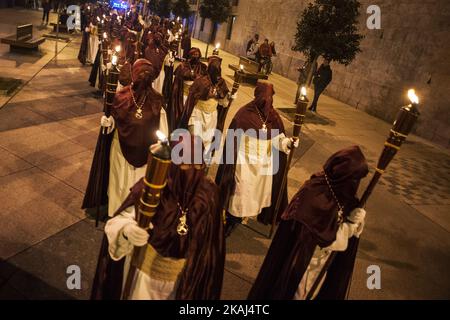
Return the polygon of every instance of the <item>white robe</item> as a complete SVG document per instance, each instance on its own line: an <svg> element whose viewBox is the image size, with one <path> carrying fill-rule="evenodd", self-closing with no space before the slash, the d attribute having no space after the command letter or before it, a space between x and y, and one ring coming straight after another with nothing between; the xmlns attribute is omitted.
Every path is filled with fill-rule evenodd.
<svg viewBox="0 0 450 320"><path fill-rule="evenodd" d="M193 133L198 136L202 139L205 151L206 152L210 151L215 132L217 125L218 115L217 106L218 104L222 105L226 104L224 100L212 99L207 100L209 101L199 101L193 110L191 117L189 121L189 126L193 128Z"/></svg>
<svg viewBox="0 0 450 320"><path fill-rule="evenodd" d="M308 294L328 259L333 251L346 251L348 244L348 240L353 234L352 228L355 228L348 223L342 223L339 228L336 237L336 241L331 246L324 248L316 247L315 251L306 271L301 280L293 300L305 300ZM319 292L325 279L326 273L316 290L311 298L315 298Z"/></svg>
<svg viewBox="0 0 450 320"><path fill-rule="evenodd" d="M124 227L131 222L131 223L135 223L135 206L128 208L115 217L109 220L105 226L105 233L108 239L109 245L109 253L111 258L115 261L119 261L125 257L124 274L122 287L125 287L125 283L127 278L133 249L133 245L124 237L123 232ZM131 287L130 300L174 300L175 298L177 286L176 282L164 281L153 279L148 275L138 269Z"/></svg>
<svg viewBox="0 0 450 320"><path fill-rule="evenodd" d="M108 191L108 196L109 200L108 205L108 214L111 218L125 200L129 193L131 188L142 178L144 177L146 169L146 165L139 168L137 168L128 163L121 150L118 134L116 130L112 144L110 154L110 171ZM166 113L164 109L161 110L159 129L168 137L168 126Z"/></svg>
<svg viewBox="0 0 450 320"><path fill-rule="evenodd" d="M231 196L228 212L235 217L244 218L255 217L259 215L264 208L271 206L272 189L274 169L274 154L279 150L288 154L289 150L285 142L285 135L281 134L269 140L259 139L244 134L241 138L237 158L235 174L235 193Z"/></svg>
<svg viewBox="0 0 450 320"><path fill-rule="evenodd" d="M95 33L96 27L92 26L91 25L91 30L95 30L91 32L89 38L88 44L87 57L86 61L89 63L93 64L95 61L96 56L99 48L99 41L98 36L96 31Z"/></svg>

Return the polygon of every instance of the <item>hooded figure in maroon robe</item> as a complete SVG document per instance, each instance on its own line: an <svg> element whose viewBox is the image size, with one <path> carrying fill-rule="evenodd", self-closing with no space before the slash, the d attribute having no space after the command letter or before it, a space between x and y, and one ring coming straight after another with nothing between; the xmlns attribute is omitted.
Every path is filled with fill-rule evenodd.
<svg viewBox="0 0 450 320"><path fill-rule="evenodd" d="M161 201L152 220L152 227L149 232L148 245L156 251L157 259L162 258L176 260L185 259L184 265L180 271L175 286L169 290L169 296L178 300L216 300L220 298L223 279L225 256L225 243L223 235L223 222L220 212L218 189L214 182L204 175L204 165L192 165L193 156L192 152L188 162L180 165L173 164L169 170L167 186L162 192ZM118 260L111 258L108 239L114 239L110 232L119 225L123 225L119 231L119 241L123 241L124 236L130 237L130 234L122 234L130 222L114 222L115 218L123 221L122 211L136 210L139 203L144 184L142 179L132 188L131 193L117 212L116 217L109 221L105 229L109 234L104 238L94 281L91 299L107 299L118 300L121 296L125 258ZM142 280L140 284L135 284L132 290L132 295L136 296L135 290L139 287L151 286L151 276L165 271L158 270L144 270L140 267L138 273L150 274L150 277L136 277ZM177 231L183 211L187 212L187 235L180 235ZM185 139L181 143L195 149L199 143L198 139ZM137 297L144 299L148 290L140 290L145 294ZM160 265L157 261L147 267L152 269L154 265Z"/></svg>
<svg viewBox="0 0 450 320"><path fill-rule="evenodd" d="M359 147L355 146L340 151L330 157L324 166L322 172L313 175L302 187L294 197L286 211L282 214L282 219L270 248L249 295L250 300L292 300L296 294L299 284L306 272L317 247L322 248L328 247L336 241L338 230L342 224L359 204L356 194L361 180L368 174L368 165ZM354 262L347 259L351 245L349 244L347 250L338 253L336 258L328 270L328 273L318 295L318 299L344 299L350 280ZM339 218L338 210L343 207L343 221Z"/></svg>
<svg viewBox="0 0 450 320"><path fill-rule="evenodd" d="M169 54L169 49L164 44L164 37L161 33L157 32L155 33L149 33L147 37L148 44L145 50L145 58L148 60L160 71L158 76L155 80L153 84L153 88L159 93L163 94L164 82L165 82L166 72L167 67L174 63ZM168 98L164 96L166 103ZM168 76L171 77L170 73ZM168 79L171 80L171 78Z"/></svg>
<svg viewBox="0 0 450 320"><path fill-rule="evenodd" d="M115 126L118 131L121 149L127 161L135 167L141 167L145 165L148 157L148 148L157 141L156 131L159 129L161 108L163 103L162 96L151 88L151 83L158 75L158 69L146 59L139 59L134 64L132 68L132 84L117 92L114 101L111 112L115 122ZM138 105L142 107L142 119L138 115Z"/></svg>
<svg viewBox="0 0 450 320"><path fill-rule="evenodd" d="M282 183L287 158L287 154L292 146L292 140L286 137L283 123L278 113L273 107L273 96L275 92L272 84L259 82L255 90L254 100L240 109L233 119L229 127L223 151L222 161L216 177L216 183L220 187L223 207L227 212L226 234L229 235L236 224L247 218L257 216L258 221L266 225L271 224L275 214L274 210ZM246 146L243 151L244 139L248 139L250 144L262 146L267 145L262 152L270 152L269 158L273 163L278 158L278 171L264 175L258 174L260 167L239 163L238 159L255 157L254 153L249 154ZM285 186L281 201L279 216L287 205L287 191ZM246 132L240 140L234 135L230 135L230 129L235 130L241 129ZM251 131L256 132L256 136ZM228 160L232 158L232 163Z"/></svg>
<svg viewBox="0 0 450 320"><path fill-rule="evenodd" d="M168 48L164 46L163 40L164 36L158 32L156 33L151 33L147 35L147 46L145 50L145 58L149 61L159 70L161 70L163 66L164 60L169 50Z"/></svg>
<svg viewBox="0 0 450 320"><path fill-rule="evenodd" d="M108 193L109 197L108 213L110 217L117 209L126 197L130 188L145 174L145 167L148 155L148 148L157 141L156 131L161 130L164 134L168 135L167 122L165 112L162 108L164 98L152 88L152 83L160 72L147 59L139 59L134 64L132 70L132 83L116 93L111 110L112 121L109 117L103 122L112 122L111 126L116 129L111 147L110 158L110 169Z"/></svg>
<svg viewBox="0 0 450 320"><path fill-rule="evenodd" d="M126 86L130 85L132 81L132 77L131 75L132 71L132 67L134 63L139 57L138 43L136 34L132 32L125 32L124 42L123 40L124 45L122 49L123 53L121 53L121 58L119 62L122 66L120 70L120 74L119 79L121 85Z"/></svg>
<svg viewBox="0 0 450 320"><path fill-rule="evenodd" d="M171 103L168 111L169 123L169 127L171 132L179 128L179 124L184 111L185 96L187 97L189 91L189 87L192 85L193 81L202 76L207 74L207 66L200 61L201 55L201 51L197 48L192 48L189 53L189 59L178 66L174 73L175 78L172 86L171 99Z"/></svg>
<svg viewBox="0 0 450 320"><path fill-rule="evenodd" d="M217 56L210 56L208 60L207 74L196 79L190 89L181 118L179 128L187 128L189 119L191 118L194 108L200 102L204 103L211 99L216 99L215 106L217 111L217 104L220 103L224 104L223 100L227 97L229 90L226 83L221 74L221 67L222 59ZM217 114L216 116L216 123L217 125Z"/></svg>

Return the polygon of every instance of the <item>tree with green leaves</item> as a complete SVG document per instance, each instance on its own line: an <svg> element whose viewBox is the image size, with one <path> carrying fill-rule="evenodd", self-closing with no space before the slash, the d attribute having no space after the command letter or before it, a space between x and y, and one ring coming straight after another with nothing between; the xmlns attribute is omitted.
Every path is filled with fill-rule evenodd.
<svg viewBox="0 0 450 320"><path fill-rule="evenodd" d="M297 32L295 36L295 44L291 50L303 53L306 57L310 66L314 65L320 56L330 61L334 61L348 66L360 51L360 42L364 37L358 33L357 28L360 4L358 0L315 0L314 3L310 3L302 13L297 25ZM312 73L310 67L306 83L311 84Z"/></svg>
<svg viewBox="0 0 450 320"><path fill-rule="evenodd" d="M187 19L190 17L191 13L190 6L187 0L175 0L175 1L172 7L172 12L176 17L180 17L183 19Z"/></svg>
<svg viewBox="0 0 450 320"><path fill-rule="evenodd" d="M151 0L149 4L149 9L154 13L163 18L169 18L172 8L172 0Z"/></svg>
<svg viewBox="0 0 450 320"><path fill-rule="evenodd" d="M228 18L231 12L231 7L230 0L203 0L201 4L199 9L201 18L209 19L213 23L213 27L207 44L206 53L206 58L208 55L209 45L212 43L214 34L216 33L219 24L225 22Z"/></svg>

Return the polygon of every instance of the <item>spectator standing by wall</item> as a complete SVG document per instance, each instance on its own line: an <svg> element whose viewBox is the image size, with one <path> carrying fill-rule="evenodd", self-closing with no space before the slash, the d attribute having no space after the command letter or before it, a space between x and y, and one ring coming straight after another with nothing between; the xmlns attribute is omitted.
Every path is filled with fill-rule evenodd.
<svg viewBox="0 0 450 320"><path fill-rule="evenodd" d="M317 71L314 77L313 84L314 82L314 99L309 109L310 111L315 113L317 110L317 104L320 96L332 80L332 71L330 65L330 61L326 59L324 61Z"/></svg>

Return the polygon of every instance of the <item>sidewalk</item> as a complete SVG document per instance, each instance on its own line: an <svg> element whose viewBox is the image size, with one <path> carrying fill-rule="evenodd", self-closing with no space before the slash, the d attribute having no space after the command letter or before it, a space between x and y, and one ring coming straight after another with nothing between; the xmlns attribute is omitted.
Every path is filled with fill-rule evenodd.
<svg viewBox="0 0 450 320"><path fill-rule="evenodd" d="M1 77L5 77L21 79L24 85L30 80L48 63L54 58L55 52L55 40L47 38L45 42L40 45L40 52L31 54L27 54L13 53L9 52L9 45L0 44L0 63ZM50 13L48 26L41 25L42 11L13 8L2 9L0 13L0 38L16 33L16 26L31 23L33 24L33 37L38 38L51 31L50 22L56 22L57 18L56 14L52 12ZM0 109L11 98L9 97L0 95ZM57 49L59 53L68 44L59 40Z"/></svg>
<svg viewBox="0 0 450 320"><path fill-rule="evenodd" d="M102 233L80 208L97 137L102 102L95 98L87 81L90 68L81 66L76 60L80 39L75 37L63 50L57 63L50 62L9 102L0 111L0 184L2 191L0 199L0 298L55 299L88 299L98 255ZM437 148L412 135L392 163L368 204L366 229L361 242L350 298L355 299L413 299L450 298L450 278L448 271L450 260L450 160L449 151ZM354 144L360 145L373 169L391 125L325 96L320 100L318 117L308 114L302 136L301 145L295 156L295 164L289 176L289 193L291 197L309 176L318 170L330 155L341 148ZM270 242L263 236L245 226L240 226L227 242L227 257L223 293L223 299L245 299L263 260ZM275 107L283 111L287 133L293 132L290 120L296 85L291 81L274 74L269 80L276 86ZM74 264L80 266L82 271L82 290L69 291L66 287L66 267ZM367 268L371 265L380 265L382 272L382 290L370 291L366 288ZM239 108L253 99L253 87L242 86L229 114L227 124ZM232 72L227 67L230 62L237 62L238 58L221 51L224 77L232 84ZM250 227L267 234L268 230L251 224ZM204 49L204 45L194 40L193 44ZM0 21L5 13L1 10Z"/></svg>

